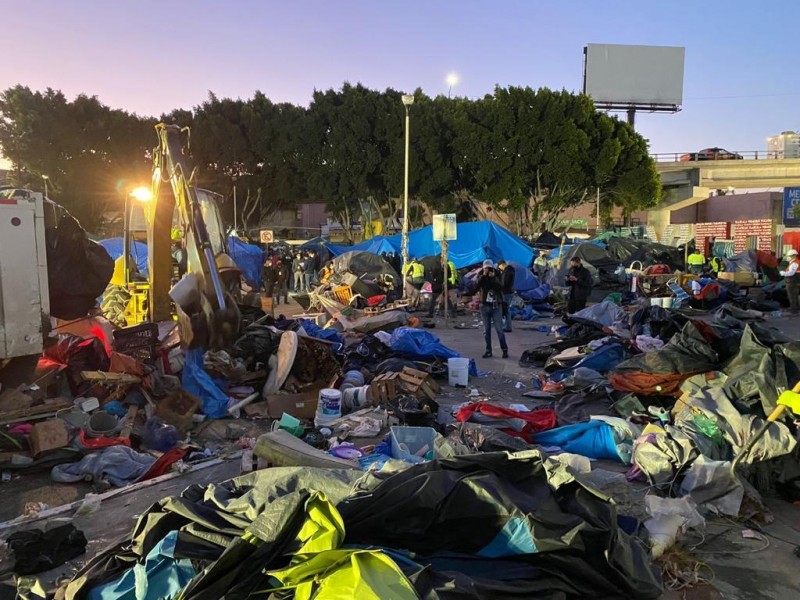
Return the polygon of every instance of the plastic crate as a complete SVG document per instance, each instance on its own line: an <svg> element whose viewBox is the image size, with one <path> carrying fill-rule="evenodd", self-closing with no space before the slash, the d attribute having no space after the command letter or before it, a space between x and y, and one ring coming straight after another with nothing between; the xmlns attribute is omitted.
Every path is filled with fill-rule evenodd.
<svg viewBox="0 0 800 600"><path fill-rule="evenodd" d="M152 364L156 359L157 354L156 350L158 343L158 328L157 324L149 323L141 323L141 324L121 329L114 332L114 349L118 352L132 357L144 363Z"/></svg>
<svg viewBox="0 0 800 600"><path fill-rule="evenodd" d="M433 457L434 453L434 445L436 437L436 432L433 428L425 427L394 426L390 428L392 451L392 457L414 463L421 463L426 461Z"/></svg>

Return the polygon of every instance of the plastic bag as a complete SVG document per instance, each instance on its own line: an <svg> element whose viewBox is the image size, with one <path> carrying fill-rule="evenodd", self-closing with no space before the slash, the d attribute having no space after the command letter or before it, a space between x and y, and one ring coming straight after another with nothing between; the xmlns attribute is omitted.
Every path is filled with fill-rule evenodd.
<svg viewBox="0 0 800 600"><path fill-rule="evenodd" d="M663 498L653 495L645 496L646 511L653 517L643 523L650 534L653 546L652 551L653 558L658 558L670 547L674 544L679 533L689 528L704 526L705 521L701 515L697 512L695 503L689 497L679 498Z"/></svg>

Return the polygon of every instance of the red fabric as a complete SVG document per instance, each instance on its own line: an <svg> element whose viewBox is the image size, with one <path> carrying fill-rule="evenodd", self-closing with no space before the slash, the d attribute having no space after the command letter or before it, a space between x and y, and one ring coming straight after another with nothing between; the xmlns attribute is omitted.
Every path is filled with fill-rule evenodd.
<svg viewBox="0 0 800 600"><path fill-rule="evenodd" d="M188 452L188 448L174 448L161 455L145 474L138 481L145 481L165 474L173 464L183 459Z"/></svg>
<svg viewBox="0 0 800 600"><path fill-rule="evenodd" d="M760 267L774 268L778 266L780 260L772 253L760 250L756 250L757 261L757 265ZM787 243L786 236L790 234L784 234L784 243Z"/></svg>
<svg viewBox="0 0 800 600"><path fill-rule="evenodd" d="M386 299L386 295L376 295L378 296L373 296L367 299L367 302L368 306L375 306L379 304L385 300Z"/></svg>
<svg viewBox="0 0 800 600"><path fill-rule="evenodd" d="M680 387L683 382L697 373L679 373L657 374L642 372L627 372L625 373L613 373L609 379L610 383L615 390L644 395L663 395L679 397L681 394ZM660 391L655 388L661 387Z"/></svg>
<svg viewBox="0 0 800 600"><path fill-rule="evenodd" d="M656 264L649 267L644 271L645 275L655 275L670 274L673 272L668 265L662 264Z"/></svg>
<svg viewBox="0 0 800 600"><path fill-rule="evenodd" d="M132 442L127 438L115 437L113 438L107 437L87 438L84 430L81 429L79 433L79 438L80 444L83 448L95 450L117 445L124 445L130 447Z"/></svg>
<svg viewBox="0 0 800 600"><path fill-rule="evenodd" d="M518 412L508 408L484 402L476 402L461 407L455 415L456 420L463 423L469 421L477 411L484 416L499 419L515 418L525 420L526 424L521 432L505 428L501 429L504 433L524 439L527 443L532 443L532 434L554 428L557 424L556 413L551 409L544 409L527 412Z"/></svg>

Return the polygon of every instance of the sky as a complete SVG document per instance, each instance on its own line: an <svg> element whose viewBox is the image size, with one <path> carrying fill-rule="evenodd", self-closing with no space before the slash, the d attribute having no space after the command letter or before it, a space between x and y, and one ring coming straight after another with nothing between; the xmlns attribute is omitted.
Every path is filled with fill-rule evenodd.
<svg viewBox="0 0 800 600"><path fill-rule="evenodd" d="M392 88L409 92L419 87L430 96L448 92L446 74L454 72L460 76L452 95L481 97L500 84L581 91L584 46L589 43L685 46L684 110L676 114L637 114L636 127L656 153L687 152L716 145L735 151L765 150L767 136L800 128L797 111L800 100L800 58L793 42L793 27L800 19L798 0L673 2L635 2L631 0L290 0L159 0L0 0L0 91L19 83L40 91L48 87L61 90L70 98L80 93L94 95L110 106L152 116L202 103L210 91L221 97L249 98L258 89L274 100L307 105L315 89L339 88L344 81L377 89Z"/></svg>

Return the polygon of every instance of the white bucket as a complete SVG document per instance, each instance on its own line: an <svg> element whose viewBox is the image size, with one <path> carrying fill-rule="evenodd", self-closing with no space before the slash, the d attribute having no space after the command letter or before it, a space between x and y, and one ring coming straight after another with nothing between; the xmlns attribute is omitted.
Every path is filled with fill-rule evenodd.
<svg viewBox="0 0 800 600"><path fill-rule="evenodd" d="M654 306L659 306L659 307L663 306L663 298L651 298L651 305Z"/></svg>
<svg viewBox="0 0 800 600"><path fill-rule="evenodd" d="M319 391L317 410L315 418L315 425L319 427L328 425L337 419L341 417L341 399L342 395L340 391L336 389L326 388Z"/></svg>
<svg viewBox="0 0 800 600"><path fill-rule="evenodd" d="M673 298L671 297L664 297L666 298L662 298L662 305L665 309L672 308L673 302Z"/></svg>
<svg viewBox="0 0 800 600"><path fill-rule="evenodd" d="M469 379L469 358L448 358L448 383L452 386L467 386Z"/></svg>
<svg viewBox="0 0 800 600"><path fill-rule="evenodd" d="M341 399L342 411L345 413L353 412L371 405L371 400L369 396L370 385L364 385L359 387L352 387L348 389L341 390L342 394Z"/></svg>

